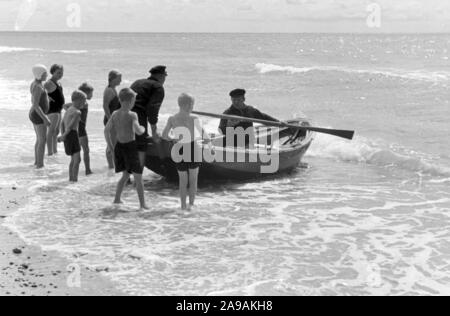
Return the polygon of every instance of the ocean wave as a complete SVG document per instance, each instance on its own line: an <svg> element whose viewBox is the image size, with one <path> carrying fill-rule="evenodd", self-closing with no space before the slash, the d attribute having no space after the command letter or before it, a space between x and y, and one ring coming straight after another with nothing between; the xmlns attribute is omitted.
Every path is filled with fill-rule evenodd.
<svg viewBox="0 0 450 316"><path fill-rule="evenodd" d="M440 71L433 72L433 71L420 70L412 71L396 69L386 69L382 70L370 69L358 69L335 66L318 66L306 67L284 66L263 63L259 63L254 66L260 74L280 73L297 74L303 74L315 71L320 72L341 72L351 74L363 75L363 74L393 78L397 78L411 80L433 82L445 82L450 80L450 72Z"/></svg>
<svg viewBox="0 0 450 316"><path fill-rule="evenodd" d="M363 163L384 167L393 167L397 169L409 171L437 177L450 177L450 167L434 162L430 162L418 153L415 155L412 153L406 154L401 150L371 141L362 137L358 137L351 142L342 140L326 135L318 135L315 140L308 154L310 156L331 159L335 159L346 162Z"/></svg>
<svg viewBox="0 0 450 316"><path fill-rule="evenodd" d="M16 47L0 46L0 53L5 53L22 52L33 51L37 49L31 48Z"/></svg>
<svg viewBox="0 0 450 316"><path fill-rule="evenodd" d="M30 48L18 47L0 46L0 53L7 53L28 52L34 52L32 51L39 52L55 53L66 54L85 54L89 52L86 50L48 50L40 48Z"/></svg>
<svg viewBox="0 0 450 316"><path fill-rule="evenodd" d="M28 91L31 83L24 80L8 80L0 77L0 109L13 110L29 110L30 106L31 99L30 95Z"/></svg>
<svg viewBox="0 0 450 316"><path fill-rule="evenodd" d="M86 54L90 51L84 50L49 50L49 52L54 53L71 54Z"/></svg>

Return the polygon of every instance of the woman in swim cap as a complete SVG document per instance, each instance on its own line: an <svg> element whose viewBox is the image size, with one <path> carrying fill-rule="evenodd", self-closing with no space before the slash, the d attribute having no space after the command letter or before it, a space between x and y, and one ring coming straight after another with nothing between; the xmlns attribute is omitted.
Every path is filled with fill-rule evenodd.
<svg viewBox="0 0 450 316"><path fill-rule="evenodd" d="M104 90L103 106L105 114L104 121L104 125L106 126L110 118L113 113L121 108L121 105L118 96L116 88L121 84L122 80L122 74L116 70L112 70L108 76L108 87ZM109 145L106 150L106 156L109 168L114 170L114 148L109 148Z"/></svg>
<svg viewBox="0 0 450 316"><path fill-rule="evenodd" d="M36 135L35 152L35 166L39 169L44 167L44 162L47 128L52 124L46 114L49 109L49 101L48 96L43 84L46 80L48 76L47 68L42 65L35 65L32 69L33 74L35 79L31 85L30 90L32 98L32 105L29 113L29 117L34 126Z"/></svg>

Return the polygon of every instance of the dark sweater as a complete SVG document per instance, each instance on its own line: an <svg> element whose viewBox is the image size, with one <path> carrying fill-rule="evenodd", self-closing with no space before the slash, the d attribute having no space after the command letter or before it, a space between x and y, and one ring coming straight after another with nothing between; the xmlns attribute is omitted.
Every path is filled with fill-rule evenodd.
<svg viewBox="0 0 450 316"><path fill-rule="evenodd" d="M226 115L232 115L264 120L278 122L278 120L268 115L261 112L255 108L250 106L246 106L245 108L241 110L232 106L223 113ZM226 130L228 122L228 120L224 119L221 120L219 128L224 135L226 134ZM254 126L252 122L240 122L235 128L241 127L245 130L249 128Z"/></svg>
<svg viewBox="0 0 450 316"><path fill-rule="evenodd" d="M158 122L160 109L165 97L165 91L163 85L154 78L150 76L150 78L136 81L130 88L137 94L136 99L135 108L142 110L136 112L141 112L145 111L148 121L152 125L156 125Z"/></svg>

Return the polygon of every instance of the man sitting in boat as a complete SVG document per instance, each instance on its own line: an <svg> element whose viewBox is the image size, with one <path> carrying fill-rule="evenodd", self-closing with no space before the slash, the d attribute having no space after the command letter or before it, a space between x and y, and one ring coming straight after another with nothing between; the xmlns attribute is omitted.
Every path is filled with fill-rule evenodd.
<svg viewBox="0 0 450 316"><path fill-rule="evenodd" d="M232 103L231 107L224 112L225 115L231 115L264 120L269 121L278 122L280 121L268 115L261 112L255 108L251 106L245 105L246 97L245 99L246 90L242 89L236 89L232 91L231 90L230 95ZM223 119L220 123L219 129L222 134L226 136L228 128L232 128L235 130L240 127L245 131L248 131L248 129L253 128L253 123L244 121ZM245 146L251 146L253 142L250 135L247 134L245 137ZM235 134L233 146L238 147L238 138ZM227 147L230 143L230 140L227 140Z"/></svg>

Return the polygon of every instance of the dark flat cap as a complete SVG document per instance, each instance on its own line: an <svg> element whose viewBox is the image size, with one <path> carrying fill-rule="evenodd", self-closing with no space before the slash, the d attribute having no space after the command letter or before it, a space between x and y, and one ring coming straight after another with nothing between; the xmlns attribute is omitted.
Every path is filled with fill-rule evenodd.
<svg viewBox="0 0 450 316"><path fill-rule="evenodd" d="M167 75L167 70L166 72L167 67L165 66L160 65L153 67L150 71L150 73L154 75L158 74L162 74Z"/></svg>
<svg viewBox="0 0 450 316"><path fill-rule="evenodd" d="M246 92L246 90L242 89L236 89L230 92L230 95L232 98L236 98L240 97L245 96Z"/></svg>

